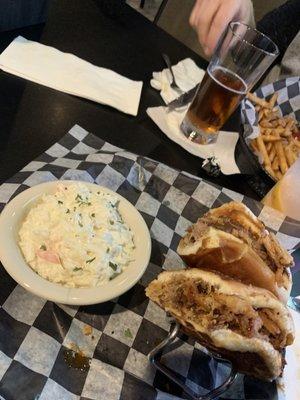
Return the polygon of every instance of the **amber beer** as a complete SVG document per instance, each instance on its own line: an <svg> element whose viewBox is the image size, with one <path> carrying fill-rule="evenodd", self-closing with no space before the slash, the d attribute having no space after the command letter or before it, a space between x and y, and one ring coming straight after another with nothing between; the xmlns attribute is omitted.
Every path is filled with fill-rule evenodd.
<svg viewBox="0 0 300 400"><path fill-rule="evenodd" d="M247 87L244 81L237 75L225 68L221 67L215 67L212 71L208 68L198 91L187 113L186 117L189 123L198 130L212 134L219 131L228 118L230 116L246 93Z"/></svg>

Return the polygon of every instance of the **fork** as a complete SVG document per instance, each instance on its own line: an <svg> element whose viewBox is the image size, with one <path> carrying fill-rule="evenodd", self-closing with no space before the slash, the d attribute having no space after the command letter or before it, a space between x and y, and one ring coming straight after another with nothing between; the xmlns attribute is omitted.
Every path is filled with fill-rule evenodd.
<svg viewBox="0 0 300 400"><path fill-rule="evenodd" d="M178 94L182 94L183 92L183 91L178 85L176 82L175 76L173 71L171 62L169 56L166 54L162 54L162 56L171 74L172 78L172 80L170 84L171 88L175 90Z"/></svg>

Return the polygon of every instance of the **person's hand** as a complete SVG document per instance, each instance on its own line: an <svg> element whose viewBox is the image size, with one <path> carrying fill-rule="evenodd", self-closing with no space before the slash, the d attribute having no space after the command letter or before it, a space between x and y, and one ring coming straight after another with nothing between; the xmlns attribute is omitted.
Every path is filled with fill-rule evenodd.
<svg viewBox="0 0 300 400"><path fill-rule="evenodd" d="M205 53L209 57L213 52L219 39L229 22L234 21L241 21L249 23L253 12L253 8L251 0L197 0L191 13L189 21L191 25L197 32L199 41L202 46Z"/></svg>

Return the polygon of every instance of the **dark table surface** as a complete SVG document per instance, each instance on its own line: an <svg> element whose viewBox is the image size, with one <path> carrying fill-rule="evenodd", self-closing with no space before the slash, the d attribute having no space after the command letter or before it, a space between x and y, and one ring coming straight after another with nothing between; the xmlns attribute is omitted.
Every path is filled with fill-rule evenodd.
<svg viewBox="0 0 300 400"><path fill-rule="evenodd" d="M153 71L158 71L165 67L161 56L163 52L169 54L173 64L186 57L192 57L201 68L206 68L206 62L189 49L129 7L125 6L115 10L115 15L109 15L93 0L79 0L52 0L46 24L40 25L0 34L0 52L19 34L66 52L70 52L97 65L109 68L132 79L142 80L144 84L138 116L132 117L121 113L109 107L59 92L5 73L0 71L0 183L5 180L54 143L76 123L98 136L114 144L137 153L148 156L174 167L195 174L252 197L258 198L241 175L223 176L215 179L208 177L201 167L201 159L191 155L167 138L148 117L145 111L147 107L163 104L159 93L150 86L150 79ZM229 123L229 127L239 130L239 120L236 116Z"/></svg>
<svg viewBox="0 0 300 400"><path fill-rule="evenodd" d="M115 10L111 16L94 0L52 0L46 23L13 31L0 33L0 52L19 34L29 39L36 40L65 52L70 52L94 64L111 69L129 78L144 81L138 117L132 117L117 111L109 107L53 90L0 71L0 184L19 170L62 137L70 128L76 124L113 144L139 154L145 155L179 169L184 170L256 199L257 195L249 186L245 177L241 175L221 176L217 178L208 177L201 167L201 159L191 155L167 138L147 116L145 108L162 104L159 93L150 86L150 79L153 71L158 71L165 67L161 54L168 53L173 63L190 56L201 68L206 68L206 62L192 51L129 7L125 6ZM239 115L237 111L227 124L228 129L240 130Z"/></svg>

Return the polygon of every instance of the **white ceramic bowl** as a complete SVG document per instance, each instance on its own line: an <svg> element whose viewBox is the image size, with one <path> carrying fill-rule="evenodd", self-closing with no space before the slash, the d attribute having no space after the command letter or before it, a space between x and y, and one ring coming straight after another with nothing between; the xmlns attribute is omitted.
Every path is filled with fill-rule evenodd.
<svg viewBox="0 0 300 400"><path fill-rule="evenodd" d="M25 261L18 245L18 233L22 222L32 206L37 202L42 194L49 193L53 193L56 189L58 182L51 182L43 183L28 189L19 194L6 205L0 217L0 258L3 265L13 279L26 289L36 295L55 302L74 305L84 305L100 303L116 298L134 286L143 274L149 262L151 250L151 241L149 231L145 222L134 206L123 197L108 189L100 186L84 182L81 182L91 188L96 188L115 195L119 198L119 210L124 220L132 230L134 235L135 249L133 255L134 259L121 274L112 280L99 287L87 288L68 288L58 284L50 282L41 277L30 268ZM66 185L70 185L73 181L58 181Z"/></svg>

